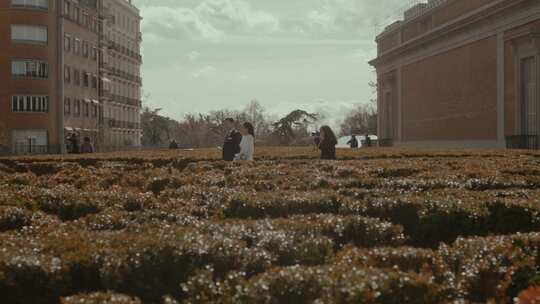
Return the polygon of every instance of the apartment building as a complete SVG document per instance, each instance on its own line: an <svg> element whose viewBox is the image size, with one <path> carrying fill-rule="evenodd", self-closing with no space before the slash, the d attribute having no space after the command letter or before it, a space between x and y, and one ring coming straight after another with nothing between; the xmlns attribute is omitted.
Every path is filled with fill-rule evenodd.
<svg viewBox="0 0 540 304"><path fill-rule="evenodd" d="M101 8L102 26L100 34L102 53L100 65L102 89L101 96L101 101L103 105L103 115L104 119L103 130L103 141L105 146L112 150L140 147L142 132L140 127L141 95L142 80L140 70L142 59L140 52L140 46L142 39L140 28L141 17L138 9L129 0L101 0Z"/></svg>
<svg viewBox="0 0 540 304"><path fill-rule="evenodd" d="M139 11L127 0L0 0L0 110L0 154L25 154L64 153L66 149L65 136L76 132L81 138L89 137L100 151L114 150L140 146L140 93L142 81L140 74L141 57L140 52L141 33Z"/></svg>
<svg viewBox="0 0 540 304"><path fill-rule="evenodd" d="M54 12L53 1L37 0L0 0L0 154L9 153L21 153L30 152L34 153L59 152L61 148L60 128L62 128L58 114L58 99L60 95L58 81L60 76L57 67L59 58L57 50L58 36L58 21Z"/></svg>
<svg viewBox="0 0 540 304"><path fill-rule="evenodd" d="M378 85L379 133L380 144L390 146L492 148L527 148L538 149L540 145L540 100L539 96L540 78L540 0L430 0L414 6L405 13L402 19L388 26L377 38L378 51L377 58L369 62L376 68Z"/></svg>
<svg viewBox="0 0 540 304"><path fill-rule="evenodd" d="M99 80L99 13L96 0L62 0L62 19L61 30L63 43L60 51L63 65L63 116L64 136L74 132L81 138L89 137L97 148L101 147L100 134L100 123Z"/></svg>

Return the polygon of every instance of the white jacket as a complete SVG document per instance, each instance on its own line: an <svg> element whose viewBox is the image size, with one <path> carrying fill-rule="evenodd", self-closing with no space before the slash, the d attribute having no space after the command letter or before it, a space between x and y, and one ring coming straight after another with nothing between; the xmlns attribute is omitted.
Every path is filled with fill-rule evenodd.
<svg viewBox="0 0 540 304"><path fill-rule="evenodd" d="M252 161L253 161L254 151L254 137L251 135L244 135L240 143L240 152L235 156L235 160Z"/></svg>

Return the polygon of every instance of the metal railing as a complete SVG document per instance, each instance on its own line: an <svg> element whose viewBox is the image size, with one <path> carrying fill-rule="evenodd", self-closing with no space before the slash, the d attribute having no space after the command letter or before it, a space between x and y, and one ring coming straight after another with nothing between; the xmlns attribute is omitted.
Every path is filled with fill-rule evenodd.
<svg viewBox="0 0 540 304"><path fill-rule="evenodd" d="M507 149L519 149L536 150L540 149L540 135L515 135L513 136L507 136L506 139L506 145Z"/></svg>
<svg viewBox="0 0 540 304"><path fill-rule="evenodd" d="M141 125L138 123L124 121L112 119L106 119L106 125L110 128L118 128L136 130L140 130Z"/></svg>
<svg viewBox="0 0 540 304"><path fill-rule="evenodd" d="M13 146L13 154L18 155L25 155L44 154L48 154L49 152L49 146L43 145L18 144L17 144Z"/></svg>

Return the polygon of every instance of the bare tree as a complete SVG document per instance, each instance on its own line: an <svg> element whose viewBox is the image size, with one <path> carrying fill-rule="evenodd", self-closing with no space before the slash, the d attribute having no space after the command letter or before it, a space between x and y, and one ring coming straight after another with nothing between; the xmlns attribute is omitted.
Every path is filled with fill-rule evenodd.
<svg viewBox="0 0 540 304"><path fill-rule="evenodd" d="M345 135L356 134L376 134L377 130L377 113L375 109L372 104L359 104L345 119L341 125L340 129L340 133L343 137Z"/></svg>

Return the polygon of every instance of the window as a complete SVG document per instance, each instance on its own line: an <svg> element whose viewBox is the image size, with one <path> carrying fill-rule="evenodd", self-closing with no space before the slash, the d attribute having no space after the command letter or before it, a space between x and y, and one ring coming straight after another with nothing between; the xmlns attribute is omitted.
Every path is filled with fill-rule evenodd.
<svg viewBox="0 0 540 304"><path fill-rule="evenodd" d="M46 44L48 40L47 33L47 27L42 26L24 25L11 25L11 40L17 42L26 42L33 43Z"/></svg>
<svg viewBox="0 0 540 304"><path fill-rule="evenodd" d="M96 47L92 47L91 52L91 58L96 61L97 60L98 52Z"/></svg>
<svg viewBox="0 0 540 304"><path fill-rule="evenodd" d="M72 13L72 18L75 22L79 22L80 14L80 10L78 6L74 6Z"/></svg>
<svg viewBox="0 0 540 304"><path fill-rule="evenodd" d="M82 16L82 24L87 27L89 26L89 15L87 13L83 13Z"/></svg>
<svg viewBox="0 0 540 304"><path fill-rule="evenodd" d="M80 71L77 69L73 69L74 84L78 86L80 86L81 82L80 77Z"/></svg>
<svg viewBox="0 0 540 304"><path fill-rule="evenodd" d="M90 74L85 72L83 72L83 86L85 87L89 87L90 84L89 83Z"/></svg>
<svg viewBox="0 0 540 304"><path fill-rule="evenodd" d="M65 0L64 3L64 16L70 16L71 14L71 3L69 1Z"/></svg>
<svg viewBox="0 0 540 304"><path fill-rule="evenodd" d="M68 116L71 112L71 102L70 98L67 98L67 96L64 100L64 114L68 114Z"/></svg>
<svg viewBox="0 0 540 304"><path fill-rule="evenodd" d="M42 95L13 95L12 98L12 112L26 112L43 113L47 113L49 109L49 97Z"/></svg>
<svg viewBox="0 0 540 304"><path fill-rule="evenodd" d="M22 77L43 78L48 78L48 65L46 62L30 60L13 60L12 63L12 76L17 77Z"/></svg>
<svg viewBox="0 0 540 304"><path fill-rule="evenodd" d="M98 116L98 109L97 105L93 104L92 107L92 116L93 118L97 118Z"/></svg>
<svg viewBox="0 0 540 304"><path fill-rule="evenodd" d="M71 38L70 36L66 34L64 38L64 49L67 53L68 52L71 50Z"/></svg>
<svg viewBox="0 0 540 304"><path fill-rule="evenodd" d="M90 113L90 106L88 102L85 102L84 105L84 117L89 117Z"/></svg>
<svg viewBox="0 0 540 304"><path fill-rule="evenodd" d="M97 77L98 76L94 75L92 77L92 87L93 89L97 89Z"/></svg>
<svg viewBox="0 0 540 304"><path fill-rule="evenodd" d="M83 41L82 48L83 52L83 56L86 57L90 56L89 55L89 48L88 43L87 41Z"/></svg>
<svg viewBox="0 0 540 304"><path fill-rule="evenodd" d="M74 115L76 116L80 116L80 100L75 100L74 103Z"/></svg>
<svg viewBox="0 0 540 304"><path fill-rule="evenodd" d="M11 0L11 5L13 6L17 6L31 8L45 9L46 11L48 8L48 0Z"/></svg>
<svg viewBox="0 0 540 304"><path fill-rule="evenodd" d="M69 66L65 66L64 69L64 79L65 83L70 83L71 81L71 68Z"/></svg>
<svg viewBox="0 0 540 304"><path fill-rule="evenodd" d="M75 38L74 41L74 45L73 49L74 53L78 55L80 54L81 44L81 40L77 38Z"/></svg>

